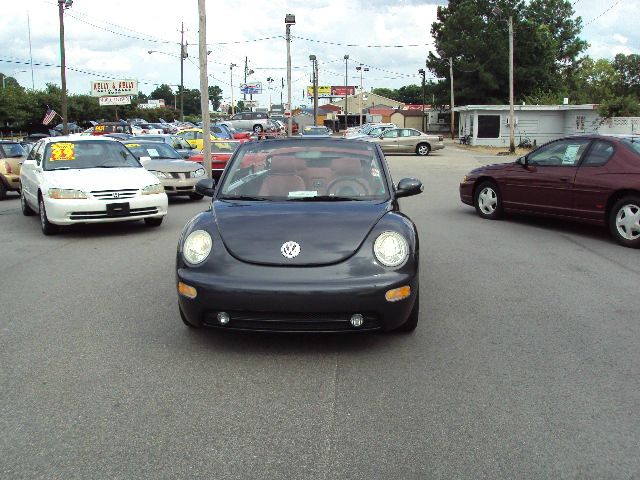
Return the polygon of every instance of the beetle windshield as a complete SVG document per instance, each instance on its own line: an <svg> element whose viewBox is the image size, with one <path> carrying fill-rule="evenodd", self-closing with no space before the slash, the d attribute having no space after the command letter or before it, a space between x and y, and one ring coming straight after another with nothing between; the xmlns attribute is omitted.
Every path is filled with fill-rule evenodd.
<svg viewBox="0 0 640 480"><path fill-rule="evenodd" d="M64 141L48 143L44 153L44 170L72 169L142 167L131 153L120 143L116 141L107 141L90 140L86 141Z"/></svg>
<svg viewBox="0 0 640 480"><path fill-rule="evenodd" d="M388 198L388 190L383 167L374 145L362 142L355 142L326 139L297 139L246 143L240 147L232 159L223 178L218 199L254 199L282 201L324 201L383 200Z"/></svg>

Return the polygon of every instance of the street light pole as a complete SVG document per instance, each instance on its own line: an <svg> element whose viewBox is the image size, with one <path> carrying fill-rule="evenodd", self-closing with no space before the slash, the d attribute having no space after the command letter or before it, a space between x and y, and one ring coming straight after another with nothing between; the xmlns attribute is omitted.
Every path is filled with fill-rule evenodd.
<svg viewBox="0 0 640 480"><path fill-rule="evenodd" d="M288 111L288 119L287 117L288 124L287 128L288 136L291 137L292 135L292 122L291 99L291 65L290 42L290 29L291 25L295 25L295 15L291 14L286 14L285 18L286 32L287 56L287 74L288 104L285 113Z"/></svg>
<svg viewBox="0 0 640 480"><path fill-rule="evenodd" d="M418 71L422 78L422 112L422 127L423 125L422 131L426 133L425 116L425 104L426 100L425 81L426 73L424 69L419 69Z"/></svg>
<svg viewBox="0 0 640 480"><path fill-rule="evenodd" d="M364 64L360 64L360 66L356 67L356 70L360 72L360 87L359 102L360 118L359 123L361 127L363 123L363 112L362 114L363 106L363 71L369 71L369 68L365 67L363 69L362 65Z"/></svg>
<svg viewBox="0 0 640 480"><path fill-rule="evenodd" d="M61 64L61 86L62 90L61 95L61 105L63 124L63 134L68 136L68 112L67 101L66 78L66 69L65 65L66 61L65 56L64 31L64 10L72 6L73 0L58 0L60 31L60 42Z"/></svg>
<svg viewBox="0 0 640 480"><path fill-rule="evenodd" d="M317 59L315 55L310 55L309 58L312 62L312 68L313 100L313 109L314 125L317 125L318 95L318 83L317 72L318 74L317 67Z"/></svg>
<svg viewBox="0 0 640 480"><path fill-rule="evenodd" d="M271 77L267 77L268 88L269 92L269 114L271 113L272 105L272 96L271 92L272 88L272 82L275 80Z"/></svg>
<svg viewBox="0 0 640 480"><path fill-rule="evenodd" d="M189 55L187 54L184 42L184 24L185 23L181 22L181 42L180 65L180 119L184 122L183 94L184 86L184 60Z"/></svg>
<svg viewBox="0 0 640 480"><path fill-rule="evenodd" d="M345 66L345 102L344 106L345 122L345 131L348 127L348 121L347 123L348 115L348 62L349 56L347 53L345 56L344 54Z"/></svg>
<svg viewBox="0 0 640 480"><path fill-rule="evenodd" d="M6 88L6 84L5 82L7 77L11 78L15 75L19 73L25 73L28 71L24 70L19 70L14 72L9 75L1 74L0 75L2 75L2 87L3 89Z"/></svg>
<svg viewBox="0 0 640 480"><path fill-rule="evenodd" d="M237 66L236 64L232 63L230 65L230 72L231 92L231 101L232 115L235 115L234 93L233 84L233 68Z"/></svg>

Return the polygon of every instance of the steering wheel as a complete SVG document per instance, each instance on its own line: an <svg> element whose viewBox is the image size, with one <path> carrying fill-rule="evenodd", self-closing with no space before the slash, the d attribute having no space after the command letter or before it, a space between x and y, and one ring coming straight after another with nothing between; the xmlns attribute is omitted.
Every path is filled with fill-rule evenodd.
<svg viewBox="0 0 640 480"><path fill-rule="evenodd" d="M559 156L555 155L553 155L547 159L550 165L558 165L562 164L562 160Z"/></svg>
<svg viewBox="0 0 640 480"><path fill-rule="evenodd" d="M369 189L365 182L361 178L355 177L340 177L330 183L327 187L327 194L330 195L343 196L347 197L351 196L353 197L369 195Z"/></svg>

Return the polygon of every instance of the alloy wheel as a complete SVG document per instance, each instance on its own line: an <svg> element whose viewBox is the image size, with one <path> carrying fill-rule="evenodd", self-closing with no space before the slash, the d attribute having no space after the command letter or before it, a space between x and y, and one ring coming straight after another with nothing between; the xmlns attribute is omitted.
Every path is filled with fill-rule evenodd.
<svg viewBox="0 0 640 480"><path fill-rule="evenodd" d="M496 210L498 203L498 198L496 192L490 187L483 188L478 196L478 205L480 209L484 214L488 215L492 215Z"/></svg>
<svg viewBox="0 0 640 480"><path fill-rule="evenodd" d="M624 239L632 241L640 238L640 206L633 204L626 204L619 209L616 216L615 223L618 233Z"/></svg>

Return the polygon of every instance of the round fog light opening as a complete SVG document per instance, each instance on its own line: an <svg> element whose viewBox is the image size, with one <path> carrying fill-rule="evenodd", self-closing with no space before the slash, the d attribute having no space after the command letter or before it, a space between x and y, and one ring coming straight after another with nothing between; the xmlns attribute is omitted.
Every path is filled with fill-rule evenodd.
<svg viewBox="0 0 640 480"><path fill-rule="evenodd" d="M225 312L221 312L217 314L217 319L218 321L221 325L225 325L229 323L230 319L229 314Z"/></svg>
<svg viewBox="0 0 640 480"><path fill-rule="evenodd" d="M355 314L351 316L350 322L352 326L357 328L362 326L364 321L363 315L359 314Z"/></svg>

